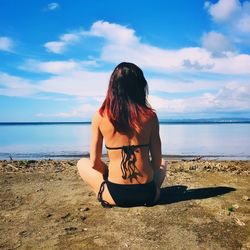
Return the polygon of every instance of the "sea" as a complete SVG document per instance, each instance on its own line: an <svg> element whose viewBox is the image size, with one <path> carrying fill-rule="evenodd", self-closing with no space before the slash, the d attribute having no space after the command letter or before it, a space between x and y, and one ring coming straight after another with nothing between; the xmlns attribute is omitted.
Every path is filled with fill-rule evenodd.
<svg viewBox="0 0 250 250"><path fill-rule="evenodd" d="M162 144L162 154L170 159L190 159L200 157L207 159L246 160L250 160L250 121L242 120L190 120L172 121L160 121L160 133ZM0 159L11 159L15 160L22 159L79 159L80 157L89 155L91 122L20 122L16 123L10 122L0 122ZM103 146L103 155L107 153Z"/></svg>

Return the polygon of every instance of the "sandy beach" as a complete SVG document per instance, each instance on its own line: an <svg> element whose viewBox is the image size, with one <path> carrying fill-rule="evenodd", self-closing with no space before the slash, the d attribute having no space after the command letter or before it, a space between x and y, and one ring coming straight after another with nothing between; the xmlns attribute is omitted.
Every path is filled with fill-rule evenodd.
<svg viewBox="0 0 250 250"><path fill-rule="evenodd" d="M0 161L0 195L1 199L0 228L0 249L7 249L217 249L250 249L250 191L249 187L250 179L250 161L207 161L200 159L193 160L175 160L168 161L168 176L163 185L161 192L161 199L158 205L151 207L117 208L105 209L97 202L94 193L81 181L76 168L76 160L58 160Z"/></svg>

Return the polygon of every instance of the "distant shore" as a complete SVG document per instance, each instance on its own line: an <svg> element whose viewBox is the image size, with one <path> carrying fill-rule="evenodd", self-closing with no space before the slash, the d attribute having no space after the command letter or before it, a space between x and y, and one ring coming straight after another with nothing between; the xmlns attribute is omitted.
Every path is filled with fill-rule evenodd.
<svg viewBox="0 0 250 250"><path fill-rule="evenodd" d="M249 187L250 179L250 161L211 161L197 158L190 160L168 160L168 168L167 177L161 190L161 199L158 205L151 207L117 208L105 209L101 207L94 194L79 177L76 167L77 160L0 160L0 223L1 227L0 242L0 248L5 249L108 249L133 249L141 249L142 243L144 249L228 249L250 249L250 220L249 213L250 191Z"/></svg>
<svg viewBox="0 0 250 250"><path fill-rule="evenodd" d="M161 124L175 124L173 125L180 124L192 124L192 125L196 124L200 125L201 124L223 124L227 123L232 124L237 123L250 123L250 118L210 118L206 119L160 119L159 122ZM0 126L3 125L13 126L18 125L85 125L90 125L92 121L88 120L90 121L24 121L20 122L4 121L0 122Z"/></svg>

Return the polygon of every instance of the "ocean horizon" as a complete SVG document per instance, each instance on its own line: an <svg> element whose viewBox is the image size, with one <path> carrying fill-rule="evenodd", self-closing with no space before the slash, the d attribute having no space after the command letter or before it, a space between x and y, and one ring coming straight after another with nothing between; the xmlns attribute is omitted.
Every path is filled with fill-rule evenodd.
<svg viewBox="0 0 250 250"><path fill-rule="evenodd" d="M159 119L159 123L162 124L192 124L221 123L250 123L250 118L201 118L197 118L191 119L193 118L190 118L186 119ZM57 125L64 124L62 125L73 124L91 124L91 120L88 120L84 121L0 121L0 126L3 125L53 125L53 124Z"/></svg>
<svg viewBox="0 0 250 250"><path fill-rule="evenodd" d="M187 159L201 157L208 159L226 159L245 160L250 159L250 119L246 118L240 119L224 119L168 119L160 120L160 132L162 143L162 153L165 157L173 159ZM82 122L0 122L0 159L77 159L81 157L89 155L90 135L90 121ZM105 148L103 148L103 156L107 153Z"/></svg>

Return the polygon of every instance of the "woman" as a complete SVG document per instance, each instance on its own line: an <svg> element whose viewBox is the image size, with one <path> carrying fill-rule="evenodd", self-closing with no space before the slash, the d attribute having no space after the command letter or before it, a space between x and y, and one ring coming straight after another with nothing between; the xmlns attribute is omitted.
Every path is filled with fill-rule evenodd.
<svg viewBox="0 0 250 250"><path fill-rule="evenodd" d="M159 134L159 122L156 114L150 106L147 101L148 86L141 69L134 64L123 62L118 65L114 70L111 76L106 97L101 107L95 114L92 121L92 134L90 154L90 159L84 158L80 159L77 165L80 175L85 182L89 184L98 196L98 199L104 207L115 205L126 207L142 205L152 205L156 203L160 195L160 187L165 177L166 167L165 161L161 159L161 142ZM110 161L108 166L101 160L103 139L108 152L108 156ZM151 156L150 161L149 152Z"/></svg>

